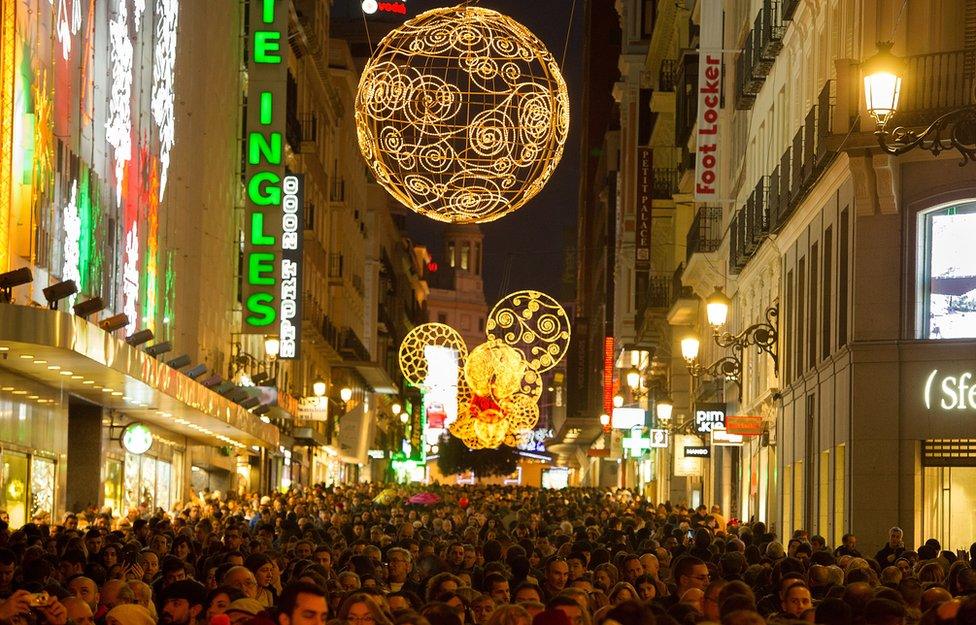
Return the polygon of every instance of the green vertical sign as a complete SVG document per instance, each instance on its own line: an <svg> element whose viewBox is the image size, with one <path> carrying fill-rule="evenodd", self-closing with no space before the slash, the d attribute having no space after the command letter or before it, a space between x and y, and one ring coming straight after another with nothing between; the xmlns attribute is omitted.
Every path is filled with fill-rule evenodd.
<svg viewBox="0 0 976 625"><path fill-rule="evenodd" d="M288 0L251 0L248 70L248 89L246 106L245 165L245 186L246 194L243 256L243 329L244 333L277 334L280 320L280 289L282 253L282 191L287 69L284 56L287 43Z"/></svg>

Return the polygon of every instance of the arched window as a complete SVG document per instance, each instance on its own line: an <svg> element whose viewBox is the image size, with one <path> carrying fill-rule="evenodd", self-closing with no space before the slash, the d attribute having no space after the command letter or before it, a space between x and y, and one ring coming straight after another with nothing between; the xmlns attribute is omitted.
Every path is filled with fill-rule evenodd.
<svg viewBox="0 0 976 625"><path fill-rule="evenodd" d="M920 309L919 338L936 339L970 338L976 336L976 218L976 199L937 207L919 215L919 277L918 281Z"/></svg>

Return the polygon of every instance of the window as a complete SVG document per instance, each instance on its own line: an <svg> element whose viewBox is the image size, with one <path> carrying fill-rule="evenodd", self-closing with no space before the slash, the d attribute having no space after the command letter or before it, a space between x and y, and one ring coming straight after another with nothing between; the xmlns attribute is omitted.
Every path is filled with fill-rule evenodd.
<svg viewBox="0 0 976 625"><path fill-rule="evenodd" d="M448 244L448 258L449 266L453 268L456 264L455 257L455 244L452 242Z"/></svg>
<svg viewBox="0 0 976 625"><path fill-rule="evenodd" d="M821 310L822 321L821 336L821 358L826 359L830 356L831 348L831 314L832 292L831 288L832 274L832 255L833 231L832 226L827 228L824 234L823 249L822 299L823 299Z"/></svg>
<svg viewBox="0 0 976 625"><path fill-rule="evenodd" d="M460 268L463 270L468 270L470 266L470 244L466 242L462 244L462 248L460 262Z"/></svg>
<svg viewBox="0 0 976 625"><path fill-rule="evenodd" d="M834 544L840 544L842 536L845 530L845 515L846 493L845 489L846 483L846 467L845 444L840 444L835 448L834 461L834 533L833 538Z"/></svg>
<svg viewBox="0 0 976 625"><path fill-rule="evenodd" d="M792 361L789 357L792 353L793 344L792 325L794 282L793 270L792 269L787 272L786 294L786 300L785 331L784 352L787 356L784 360L784 379L788 382L792 381L793 375Z"/></svg>
<svg viewBox="0 0 976 625"><path fill-rule="evenodd" d="M797 303L796 304L795 351L795 374L801 377L805 369L804 350L805 345L804 338L806 305L805 303L806 273L806 263L805 258L801 258L798 263L796 290Z"/></svg>
<svg viewBox="0 0 976 625"><path fill-rule="evenodd" d="M849 229L849 208L844 208L841 212L839 230L838 287L838 301L837 338L838 348L847 345L848 305Z"/></svg>
<svg viewBox="0 0 976 625"><path fill-rule="evenodd" d="M816 366L817 354L817 346L818 312L817 308L819 284L818 283L818 267L819 263L818 256L818 244L814 243L811 248L810 257L809 300L808 336L809 346L808 361L807 366L812 368Z"/></svg>
<svg viewBox="0 0 976 625"><path fill-rule="evenodd" d="M976 258L971 249L976 237L976 200L938 208L919 215L919 249L922 256L919 260L920 273L918 282L920 291L921 313L919 338L944 339L976 337Z"/></svg>

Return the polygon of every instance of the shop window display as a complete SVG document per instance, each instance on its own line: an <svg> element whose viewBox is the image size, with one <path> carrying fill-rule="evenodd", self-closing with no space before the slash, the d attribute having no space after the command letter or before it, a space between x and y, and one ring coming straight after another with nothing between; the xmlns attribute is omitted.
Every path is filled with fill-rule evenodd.
<svg viewBox="0 0 976 625"><path fill-rule="evenodd" d="M947 339L976 337L976 256L972 252L972 243L976 238L976 201L953 204L923 213L920 217L920 296L922 307L920 338Z"/></svg>

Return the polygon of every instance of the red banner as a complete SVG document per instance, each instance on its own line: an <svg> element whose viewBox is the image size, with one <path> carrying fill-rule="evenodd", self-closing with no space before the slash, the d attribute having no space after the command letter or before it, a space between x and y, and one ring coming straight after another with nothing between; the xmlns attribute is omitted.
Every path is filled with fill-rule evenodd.
<svg viewBox="0 0 976 625"><path fill-rule="evenodd" d="M726 433L746 436L757 436L762 434L763 430L763 418L760 416L736 416L728 415L726 418Z"/></svg>

